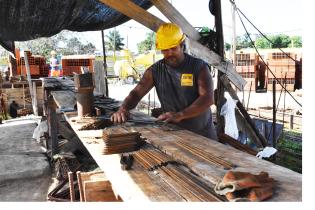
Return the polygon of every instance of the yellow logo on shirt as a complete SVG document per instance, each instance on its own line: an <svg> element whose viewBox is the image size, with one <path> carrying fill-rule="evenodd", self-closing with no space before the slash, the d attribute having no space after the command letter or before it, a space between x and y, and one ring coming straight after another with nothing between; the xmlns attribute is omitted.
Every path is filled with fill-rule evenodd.
<svg viewBox="0 0 315 210"><path fill-rule="evenodd" d="M193 74L182 74L181 79L181 86L193 86Z"/></svg>

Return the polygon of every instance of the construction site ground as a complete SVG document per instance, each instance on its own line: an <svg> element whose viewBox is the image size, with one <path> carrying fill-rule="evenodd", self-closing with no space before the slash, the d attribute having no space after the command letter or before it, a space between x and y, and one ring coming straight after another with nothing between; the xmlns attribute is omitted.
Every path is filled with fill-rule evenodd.
<svg viewBox="0 0 315 210"><path fill-rule="evenodd" d="M51 169L47 158L40 144L36 142L36 140L32 138L33 132L37 125L35 120L25 120L17 119L17 121L13 121L0 124L0 182L0 202L15 201L46 201L48 189L52 182Z"/></svg>

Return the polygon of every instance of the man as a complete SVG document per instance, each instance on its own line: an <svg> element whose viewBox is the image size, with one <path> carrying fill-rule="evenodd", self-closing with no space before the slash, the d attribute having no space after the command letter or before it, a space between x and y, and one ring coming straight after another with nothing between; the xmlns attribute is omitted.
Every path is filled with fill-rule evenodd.
<svg viewBox="0 0 315 210"><path fill-rule="evenodd" d="M9 112L11 117L14 118L18 117L18 113L17 110L19 109L19 105L13 100L9 107Z"/></svg>
<svg viewBox="0 0 315 210"><path fill-rule="evenodd" d="M302 56L299 61L298 59L297 61L297 55L295 58L295 76L294 91L297 89L301 89L302 87Z"/></svg>
<svg viewBox="0 0 315 210"><path fill-rule="evenodd" d="M153 86L155 87L164 113L159 116L158 120L174 123L184 128L214 140L218 140L216 134L212 120L212 116L210 106L214 103L213 90L213 84L207 64L201 60L184 53L184 44L185 36L182 31L177 25L171 23L167 23L160 26L156 34L156 48L160 50L165 58L157 62L147 69L138 85L134 88L126 98L118 111L113 114L111 118L114 123L121 123L126 121L129 115L129 110L133 109L141 99Z"/></svg>
<svg viewBox="0 0 315 210"><path fill-rule="evenodd" d="M258 60L256 68L257 68L257 75L256 73L257 81L257 89L264 89L265 87L265 80L266 66L264 62L258 57Z"/></svg>
<svg viewBox="0 0 315 210"><path fill-rule="evenodd" d="M51 52L50 65L50 76L54 77L58 77L60 76L59 63L59 62L56 55L57 54L56 51L52 50Z"/></svg>

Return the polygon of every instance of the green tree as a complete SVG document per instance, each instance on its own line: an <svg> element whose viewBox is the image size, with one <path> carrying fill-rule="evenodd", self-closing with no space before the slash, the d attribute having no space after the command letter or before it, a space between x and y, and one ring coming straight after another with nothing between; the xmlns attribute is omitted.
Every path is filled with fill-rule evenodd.
<svg viewBox="0 0 315 210"><path fill-rule="evenodd" d="M270 36L270 38L268 39L270 39L272 43L271 48L285 48L289 47L289 45L291 42L290 37L286 35L282 34L278 35L274 35Z"/></svg>
<svg viewBox="0 0 315 210"><path fill-rule="evenodd" d="M229 51L231 48L231 44L225 42L225 51Z"/></svg>
<svg viewBox="0 0 315 210"><path fill-rule="evenodd" d="M271 48L272 45L265 37L261 36L259 37L255 40L255 46L258 48L262 49L266 49Z"/></svg>
<svg viewBox="0 0 315 210"><path fill-rule="evenodd" d="M106 45L108 50L122 50L124 45L124 43L122 41L125 39L123 38L122 38L119 32L120 31L118 31L114 29L114 30L111 31L110 30L108 35L105 35L105 38L107 38L107 42Z"/></svg>
<svg viewBox="0 0 315 210"><path fill-rule="evenodd" d="M74 54L79 54L82 48L83 48L82 44L77 37L72 37L74 38L70 38L67 42L67 48L74 52Z"/></svg>
<svg viewBox="0 0 315 210"><path fill-rule="evenodd" d="M293 43L293 46L290 47L297 48L301 48L302 46L302 37L300 36L292 36L291 39L291 43Z"/></svg>
<svg viewBox="0 0 315 210"><path fill-rule="evenodd" d="M247 34L242 35L244 36L237 36L236 39L236 50L239 50L245 48L252 48L252 44L248 36L247 35Z"/></svg>
<svg viewBox="0 0 315 210"><path fill-rule="evenodd" d="M83 53L86 54L93 54L94 53L96 49L95 45L91 44L93 43L89 43L83 46Z"/></svg>
<svg viewBox="0 0 315 210"><path fill-rule="evenodd" d="M146 36L145 40L144 40L137 44L138 52L141 53L145 53L150 50L152 50L155 46L155 34L154 32L150 32L146 34Z"/></svg>
<svg viewBox="0 0 315 210"><path fill-rule="evenodd" d="M65 31L51 37L45 38L40 38L33 40L22 42L16 42L16 48L25 49L31 50L32 54L42 55L46 57L50 57L50 52L53 50L57 49L60 42L64 42L68 39L66 38L68 33Z"/></svg>

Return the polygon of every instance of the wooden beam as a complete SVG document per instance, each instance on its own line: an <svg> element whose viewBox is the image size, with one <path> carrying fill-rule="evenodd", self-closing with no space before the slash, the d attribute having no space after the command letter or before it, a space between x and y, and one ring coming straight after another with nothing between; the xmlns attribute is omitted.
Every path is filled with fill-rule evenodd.
<svg viewBox="0 0 315 210"><path fill-rule="evenodd" d="M249 139L253 141L255 145L259 148L263 147L261 143L259 138L255 132L251 127L247 121L246 121L244 117L238 109L235 109L235 112L236 122L239 130L245 131Z"/></svg>
<svg viewBox="0 0 315 210"><path fill-rule="evenodd" d="M52 96L50 95L48 98L48 128L50 139L49 147L51 150L51 157L58 153L58 135L57 137L58 131L58 127L56 109L56 105Z"/></svg>
<svg viewBox="0 0 315 210"><path fill-rule="evenodd" d="M157 17L148 12L131 1L129 0L118 0L120 1L114 0L98 0L101 2L110 7L127 16L131 18L149 28L154 31L157 31L160 25L164 23L165 22L161 20Z"/></svg>
<svg viewBox="0 0 315 210"><path fill-rule="evenodd" d="M206 47L202 45L197 41L187 37L186 42L188 47L191 54L206 61L208 63L216 68L220 71L228 75L229 80L239 89L242 90L246 83L246 81L233 69L233 64L225 60L220 56ZM147 27L156 32L159 26L165 22L157 17L151 14L131 1L129 0L122 0L118 1L114 0L99 0L103 3L112 8L133 19Z"/></svg>
<svg viewBox="0 0 315 210"><path fill-rule="evenodd" d="M24 51L24 58L26 70L28 83L29 87L30 95L31 95L33 111L34 115L38 116L37 101L35 103L35 99L36 95L34 95L34 91L32 85L31 77L30 72L30 68L28 60L28 57L26 53Z"/></svg>
<svg viewBox="0 0 315 210"><path fill-rule="evenodd" d="M172 22L180 26L184 33L193 40L194 40L198 41L201 37L199 33L185 18L168 0L151 0L155 7L157 7L162 13L166 17Z"/></svg>
<svg viewBox="0 0 315 210"><path fill-rule="evenodd" d="M216 99L217 97L216 104L217 110L216 114L217 120L217 134L220 135L220 134L225 132L224 127L225 129L225 121L223 116L221 116L221 111L222 107L226 101L224 97L224 93L225 91L224 86L220 80L220 78L225 72L220 71L217 76L217 80ZM213 14L215 18L216 38L217 51L220 56L220 57L224 57L224 45L223 30L222 23L221 4L221 0L212 0L213 6L214 6L214 10Z"/></svg>

